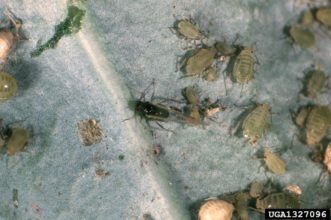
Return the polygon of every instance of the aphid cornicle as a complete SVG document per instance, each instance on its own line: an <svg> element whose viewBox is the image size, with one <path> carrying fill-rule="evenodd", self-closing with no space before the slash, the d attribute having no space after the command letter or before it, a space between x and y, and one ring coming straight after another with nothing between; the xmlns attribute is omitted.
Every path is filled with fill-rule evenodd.
<svg viewBox="0 0 331 220"><path fill-rule="evenodd" d="M266 208L267 209L288 209L292 208L292 209L296 208L300 208L300 203L298 198L293 196L290 194L283 192L279 192L281 193L273 193L268 195L263 198L257 198L256 201L256 209L260 212L264 213Z"/></svg>
<svg viewBox="0 0 331 220"><path fill-rule="evenodd" d="M305 95L312 98L318 95L318 94L322 89L325 83L326 79L326 77L323 71L320 70L320 68L316 69L309 72L308 73L306 77L306 81L304 91Z"/></svg>
<svg viewBox="0 0 331 220"><path fill-rule="evenodd" d="M215 48L211 47L206 47L208 48L202 48L196 49L192 55L188 57L183 60L183 64L181 69L182 71L187 77L199 75L201 74L213 64L216 55L216 51Z"/></svg>
<svg viewBox="0 0 331 220"><path fill-rule="evenodd" d="M306 127L305 125L306 133L306 141L308 145L313 146L314 146L320 143L320 142L327 134L331 125L331 110L326 106L314 106L309 113L309 114L306 120Z"/></svg>
<svg viewBox="0 0 331 220"><path fill-rule="evenodd" d="M297 25L295 25L290 28L289 33L294 42L298 44L299 46L303 48L307 48L312 47L315 43L315 37L313 33L308 29Z"/></svg>
<svg viewBox="0 0 331 220"><path fill-rule="evenodd" d="M253 56L253 49L251 48L245 47L247 48L242 49L238 56L237 56L233 67L233 71L232 73L233 77L237 83L242 84L248 83L254 76L254 68L255 60Z"/></svg>
<svg viewBox="0 0 331 220"><path fill-rule="evenodd" d="M201 40L203 36L202 32L197 28L193 20L191 19L180 19L175 22L173 29L176 31L177 35L178 36L186 39L193 40Z"/></svg>
<svg viewBox="0 0 331 220"><path fill-rule="evenodd" d="M268 148L265 148L264 151L264 160L267 167L270 171L278 175L281 175L285 173L286 169L286 167L284 161L281 159Z"/></svg>
<svg viewBox="0 0 331 220"><path fill-rule="evenodd" d="M234 209L233 205L223 200L216 199L212 199L207 201L200 207L199 214L199 220L231 220L233 211Z"/></svg>
<svg viewBox="0 0 331 220"><path fill-rule="evenodd" d="M329 8L321 8L317 10L316 16L317 20L318 20L324 25L328 27L331 27L331 9Z"/></svg>
<svg viewBox="0 0 331 220"><path fill-rule="evenodd" d="M244 120L242 124L243 136L248 139L249 139L251 143L256 143L258 139L262 137L262 136L266 131L268 127L271 114L271 106L268 104L260 104L248 114Z"/></svg>
<svg viewBox="0 0 331 220"><path fill-rule="evenodd" d="M26 129L22 128L11 128L12 132L10 137L6 144L7 148L7 153L10 157L11 156L20 151L24 150L25 147L28 141L28 133Z"/></svg>
<svg viewBox="0 0 331 220"><path fill-rule="evenodd" d="M6 72L0 71L0 100L6 100L12 97L16 93L17 89L17 84L15 78L14 78Z"/></svg>

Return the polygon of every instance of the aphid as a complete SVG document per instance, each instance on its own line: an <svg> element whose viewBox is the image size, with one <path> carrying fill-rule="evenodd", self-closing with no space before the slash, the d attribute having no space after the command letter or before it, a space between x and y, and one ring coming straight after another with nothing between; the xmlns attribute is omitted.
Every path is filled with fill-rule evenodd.
<svg viewBox="0 0 331 220"><path fill-rule="evenodd" d="M217 78L217 73L215 69L216 68L210 67L206 69L203 73L203 79L205 79L207 81L215 81Z"/></svg>
<svg viewBox="0 0 331 220"><path fill-rule="evenodd" d="M242 126L243 132L243 136L248 139L249 139L251 143L256 143L259 138L265 133L268 127L271 114L271 106L268 104L259 104L256 108L249 113L244 120Z"/></svg>
<svg viewBox="0 0 331 220"><path fill-rule="evenodd" d="M216 50L212 47L208 47L206 48L200 48L194 51L192 55L186 58L184 58L183 63L181 70L185 75L187 77L199 75L203 73L206 70L213 64L216 54Z"/></svg>
<svg viewBox="0 0 331 220"><path fill-rule="evenodd" d="M314 146L316 145L326 136L331 125L331 110L326 106L314 106L310 112L306 120L306 141L309 146Z"/></svg>
<svg viewBox="0 0 331 220"><path fill-rule="evenodd" d="M305 48L307 48L312 47L315 43L315 39L314 35L309 29L296 25L295 25L290 28L289 33L295 43L296 42L300 47Z"/></svg>
<svg viewBox="0 0 331 220"><path fill-rule="evenodd" d="M312 98L316 96L322 89L325 83L326 79L326 77L323 71L320 70L320 68L316 69L318 70L313 70L308 73L306 79L306 83L304 91L305 95Z"/></svg>
<svg viewBox="0 0 331 220"><path fill-rule="evenodd" d="M300 208L300 206L299 199L295 197L290 194L283 192L279 192L281 193L273 193L268 195L263 198L257 198L256 201L256 207L258 211L264 213L266 208L267 209L289 209Z"/></svg>
<svg viewBox="0 0 331 220"><path fill-rule="evenodd" d="M259 198L261 196L263 188L263 186L260 182L254 181L253 181L250 186L250 188L249 195L253 198Z"/></svg>
<svg viewBox="0 0 331 220"><path fill-rule="evenodd" d="M327 168L329 170L327 171L331 173L331 143L329 143L325 151L324 157L324 161L323 162Z"/></svg>
<svg viewBox="0 0 331 220"><path fill-rule="evenodd" d="M220 56L226 56L224 57L232 56L236 55L238 51L238 46L236 46L233 44L231 45L225 42L226 41L221 42L219 41L214 44L215 49L216 49Z"/></svg>
<svg viewBox="0 0 331 220"><path fill-rule="evenodd" d="M196 27L195 22L191 19L181 19L176 21L173 28L176 32L177 36L183 38L191 40L201 40L203 37L203 35L201 31Z"/></svg>
<svg viewBox="0 0 331 220"><path fill-rule="evenodd" d="M239 220L247 220L249 219L248 212L248 203L249 197L250 197L248 193L239 192L236 196L235 205L234 203L235 209L235 210L237 214Z"/></svg>
<svg viewBox="0 0 331 220"><path fill-rule="evenodd" d="M185 115L192 119L192 121L195 121L196 123L197 124L201 122L201 115L199 106L190 104L185 107Z"/></svg>
<svg viewBox="0 0 331 220"><path fill-rule="evenodd" d="M17 84L15 78L14 78L6 72L0 71L0 100L7 100L12 97L16 93L17 89Z"/></svg>
<svg viewBox="0 0 331 220"><path fill-rule="evenodd" d="M199 214L199 220L231 220L233 211L234 209L233 205L225 201L217 199L211 199L206 202L200 207Z"/></svg>
<svg viewBox="0 0 331 220"><path fill-rule="evenodd" d="M93 144L98 143L102 140L103 136L101 127L95 119L86 119L88 120L83 120L78 123L78 128L80 136L81 139L84 144L84 145L89 146Z"/></svg>
<svg viewBox="0 0 331 220"><path fill-rule="evenodd" d="M300 197L302 195L302 191L300 187L298 185L292 184L288 184L284 189L285 192L288 192L294 195L295 196Z"/></svg>
<svg viewBox="0 0 331 220"><path fill-rule="evenodd" d="M314 20L313 14L312 14L311 10L306 10L308 11L304 11L301 18L301 24L307 27L311 26Z"/></svg>
<svg viewBox="0 0 331 220"><path fill-rule="evenodd" d="M265 148L264 151L264 160L267 167L270 171L278 175L281 175L285 173L286 169L286 167L284 161L281 159L269 149L267 148Z"/></svg>
<svg viewBox="0 0 331 220"><path fill-rule="evenodd" d="M13 156L16 153L20 151L24 150L25 147L28 141L29 136L27 130L23 128L12 128L11 131L11 135L8 140L6 144L7 148L7 153L9 156Z"/></svg>
<svg viewBox="0 0 331 220"><path fill-rule="evenodd" d="M247 48L242 49L238 56L237 56L233 67L233 71L232 74L237 83L242 84L248 83L253 77L254 75L254 67L255 61L253 55L253 49L251 48L245 47Z"/></svg>
<svg viewBox="0 0 331 220"><path fill-rule="evenodd" d="M328 27L330 27L331 25L331 9L329 8L319 8L316 14L317 21L318 20L323 24Z"/></svg>
<svg viewBox="0 0 331 220"><path fill-rule="evenodd" d="M186 87L183 89L182 90L182 94L186 100L188 104L197 105L200 103L200 91L197 85L195 84L196 85Z"/></svg>
<svg viewBox="0 0 331 220"><path fill-rule="evenodd" d="M309 108L306 106L302 107L298 110L298 112L295 117L295 123L301 128L303 128L305 125L306 120L309 113Z"/></svg>

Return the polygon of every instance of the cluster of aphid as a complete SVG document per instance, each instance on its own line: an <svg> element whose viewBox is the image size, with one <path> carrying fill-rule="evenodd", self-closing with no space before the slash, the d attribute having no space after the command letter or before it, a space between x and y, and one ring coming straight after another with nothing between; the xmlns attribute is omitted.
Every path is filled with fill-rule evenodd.
<svg viewBox="0 0 331 220"><path fill-rule="evenodd" d="M312 32L313 25L314 23L318 23L322 25L327 28L331 28L331 9L326 7L318 7L316 8L312 8L303 12L299 20L299 23L291 26L292 27L286 28L286 30L295 43L297 43L300 47L305 48L309 48L315 45L315 36L313 30Z"/></svg>
<svg viewBox="0 0 331 220"><path fill-rule="evenodd" d="M6 63L7 63L9 55L12 52L15 45L21 38L20 35L21 23L20 19L16 18L11 12L7 11L8 22L5 27L0 27L0 100L4 101L9 99L14 96L17 90L17 86L16 79L9 74L3 70ZM15 153L24 149L27 143L28 139L28 134L27 130L23 128L11 127L9 125L5 126L0 126L0 150L4 147L6 148L6 151L9 156L14 155Z"/></svg>
<svg viewBox="0 0 331 220"><path fill-rule="evenodd" d="M234 212L238 220L249 220L249 209L262 213L264 213L266 208L274 208L283 209L296 208L300 208L300 204L299 200L302 193L300 188L295 185L290 185L286 186L283 190L279 191L275 186L264 187L262 183L258 182L252 182L250 186L249 190L232 193L228 195L221 196L218 198L209 199L203 203L199 210L198 217L199 215L199 220L210 220L214 219L223 220L231 220Z"/></svg>

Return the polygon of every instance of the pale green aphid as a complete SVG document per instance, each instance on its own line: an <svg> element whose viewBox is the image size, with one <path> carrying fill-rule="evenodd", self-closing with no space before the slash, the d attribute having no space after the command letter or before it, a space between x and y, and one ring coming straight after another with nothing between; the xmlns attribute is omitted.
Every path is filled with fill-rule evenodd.
<svg viewBox="0 0 331 220"><path fill-rule="evenodd" d="M237 83L242 84L248 83L253 77L254 75L254 67L255 61L253 55L253 49L247 47L242 50L236 58L233 68L233 73L232 71L233 77Z"/></svg>
<svg viewBox="0 0 331 220"><path fill-rule="evenodd" d="M317 20L318 20L323 24L328 27L331 27L331 9L329 8L321 8L320 10L319 8L316 14L316 16Z"/></svg>
<svg viewBox="0 0 331 220"><path fill-rule="evenodd" d="M12 97L16 93L17 89L17 84L15 78L14 78L6 72L0 71L0 100L4 101Z"/></svg>
<svg viewBox="0 0 331 220"><path fill-rule="evenodd" d="M270 149L266 148L264 150L264 160L267 167L270 171L278 175L282 175L284 174L286 170L286 166L284 161L271 151Z"/></svg>
<svg viewBox="0 0 331 220"><path fill-rule="evenodd" d="M319 70L321 69L319 67L318 69L310 71L307 75L306 80L305 90L305 94L309 97L313 98L314 97L321 91L325 83L326 79L326 77L323 71Z"/></svg>
<svg viewBox="0 0 331 220"><path fill-rule="evenodd" d="M263 198L257 198L256 201L256 205L257 211L264 213L265 213L265 209L289 209L300 208L300 202L298 198L290 194L283 192L279 192L281 193L273 193L268 195Z"/></svg>
<svg viewBox="0 0 331 220"><path fill-rule="evenodd" d="M216 50L212 47L208 47L210 48L200 48L195 51L192 56L187 57L189 58L184 59L184 64L182 68L181 69L187 77L188 76L194 76L202 74L203 72L213 64L216 54Z"/></svg>
<svg viewBox="0 0 331 220"><path fill-rule="evenodd" d="M202 34L191 19L182 19L175 22L174 28L177 32L178 36L183 37L187 39L194 40L199 40L202 38Z"/></svg>
<svg viewBox="0 0 331 220"><path fill-rule="evenodd" d="M12 128L12 133L8 140L6 145L7 147L7 153L10 157L11 156L20 151L24 150L25 147L28 141L28 133L26 129L22 128Z"/></svg>
<svg viewBox="0 0 331 220"><path fill-rule="evenodd" d="M315 37L313 33L308 29L300 26L295 25L291 27L289 31L290 35L296 44L297 43L300 47L304 48L308 48L311 47L315 44Z"/></svg>
<svg viewBox="0 0 331 220"><path fill-rule="evenodd" d="M256 143L258 139L262 137L262 136L266 131L268 127L271 114L271 106L268 104L260 104L248 114L244 120L242 126L243 132L243 136L248 139L249 139L251 143Z"/></svg>

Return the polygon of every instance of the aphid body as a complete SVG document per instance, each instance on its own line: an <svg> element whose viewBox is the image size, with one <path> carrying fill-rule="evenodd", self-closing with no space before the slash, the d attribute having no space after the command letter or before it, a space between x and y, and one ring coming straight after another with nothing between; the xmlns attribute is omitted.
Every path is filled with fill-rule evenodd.
<svg viewBox="0 0 331 220"><path fill-rule="evenodd" d="M331 173L331 143L329 143L325 151L324 157L324 161L323 162L327 168L329 170L327 171Z"/></svg>
<svg viewBox="0 0 331 220"><path fill-rule="evenodd" d="M239 220L247 220L249 219L248 212L248 204L249 194L247 193L240 192L236 195L235 208L236 212Z"/></svg>
<svg viewBox="0 0 331 220"><path fill-rule="evenodd" d="M12 128L12 133L6 145L7 145L7 153L10 157L11 156L18 152L23 150L25 147L28 141L28 133L26 129L22 128Z"/></svg>
<svg viewBox="0 0 331 220"><path fill-rule="evenodd" d="M292 38L299 46L303 48L307 48L312 47L315 43L315 39L314 35L309 29L298 26L292 26L289 31L289 33Z"/></svg>
<svg viewBox="0 0 331 220"><path fill-rule="evenodd" d="M183 37L187 39L195 40L199 40L202 38L202 34L196 26L193 21L193 20L186 19L182 19L175 22L174 28L177 32L180 37Z"/></svg>
<svg viewBox="0 0 331 220"><path fill-rule="evenodd" d="M218 53L222 56L233 56L237 53L238 49L236 46L232 45L229 44L224 41L222 42L219 41L215 43L214 46Z"/></svg>
<svg viewBox="0 0 331 220"><path fill-rule="evenodd" d="M234 209L233 205L225 201L217 199L211 199L213 200L209 200L203 204L200 208L199 213L199 220L231 220L233 211Z"/></svg>
<svg viewBox="0 0 331 220"><path fill-rule="evenodd" d="M295 197L289 194L284 192L279 192L281 193L272 193L261 199L259 198L256 199L256 207L260 212L264 213L266 208L267 209L288 209L292 208L292 209L296 208L300 208L300 204L298 198Z"/></svg>
<svg viewBox="0 0 331 220"><path fill-rule="evenodd" d="M253 198L259 198L261 195L263 189L263 185L259 182L255 181L253 181L250 186L250 188L249 195Z"/></svg>
<svg viewBox="0 0 331 220"><path fill-rule="evenodd" d="M308 115L305 128L306 128L306 141L308 145L313 146L319 143L327 134L331 125L331 110L326 106L314 106Z"/></svg>
<svg viewBox="0 0 331 220"><path fill-rule="evenodd" d="M14 78L6 72L0 71L0 100L6 100L12 97L16 93L17 89L17 84L15 78Z"/></svg>
<svg viewBox="0 0 331 220"><path fill-rule="evenodd" d="M243 134L244 137L249 139L252 143L254 143L264 134L267 129L270 118L271 112L271 106L268 104L260 104L253 110L247 115L242 124Z"/></svg>
<svg viewBox="0 0 331 220"><path fill-rule="evenodd" d="M317 20L318 20L323 24L328 27L330 27L331 25L331 9L329 8L321 8L320 10L319 8L316 14L316 16Z"/></svg>
<svg viewBox="0 0 331 220"><path fill-rule="evenodd" d="M300 108L296 116L295 117L295 123L301 128L303 128L305 125L306 120L309 113L309 108L305 106L305 107Z"/></svg>
<svg viewBox="0 0 331 220"><path fill-rule="evenodd" d="M233 68L233 77L236 81L237 83L242 84L248 83L253 77L254 75L254 67L255 61L253 55L253 49L247 47L242 50L236 58Z"/></svg>
<svg viewBox="0 0 331 220"><path fill-rule="evenodd" d="M194 86L189 86L182 89L182 94L186 100L188 104L197 105L200 103L200 93L199 89L197 85L192 85Z"/></svg>
<svg viewBox="0 0 331 220"><path fill-rule="evenodd" d="M324 72L318 69L319 70L314 70L309 72L307 76L306 87L306 95L313 98L314 97L320 92L324 85L326 80L326 76L325 76Z"/></svg>
<svg viewBox="0 0 331 220"><path fill-rule="evenodd" d="M267 148L265 148L264 151L264 160L267 167L270 171L278 175L281 175L285 173L286 169L286 167L284 161L281 159L269 149Z"/></svg>
<svg viewBox="0 0 331 220"><path fill-rule="evenodd" d="M301 24L307 27L311 26L314 20L313 14L312 14L311 10L306 10L308 11L304 11L304 13L302 15L301 20Z"/></svg>
<svg viewBox="0 0 331 220"><path fill-rule="evenodd" d="M193 76L201 74L209 67L213 64L215 56L216 56L216 50L213 48L199 48L194 52L192 56L188 57L184 62L183 71L186 76Z"/></svg>
<svg viewBox="0 0 331 220"><path fill-rule="evenodd" d="M203 79L205 79L207 81L215 81L217 78L217 73L215 69L216 68L210 67L206 69L203 74Z"/></svg>

